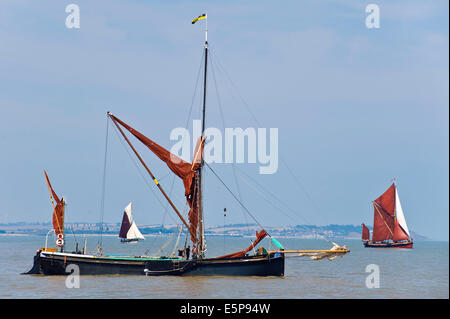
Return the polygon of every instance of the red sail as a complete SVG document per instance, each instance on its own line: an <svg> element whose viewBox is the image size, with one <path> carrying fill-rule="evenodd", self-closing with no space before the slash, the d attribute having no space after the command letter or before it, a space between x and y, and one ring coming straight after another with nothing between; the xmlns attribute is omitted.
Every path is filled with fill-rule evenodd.
<svg viewBox="0 0 450 319"><path fill-rule="evenodd" d="M256 240L246 249L238 252L223 256L219 257L217 257L217 259L221 259L226 258L224 259L230 258L234 258L241 257L245 256L246 253L252 249L263 239L267 236L267 234L265 230L263 229L259 232L260 233L256 232Z"/></svg>
<svg viewBox="0 0 450 319"><path fill-rule="evenodd" d="M409 239L409 237L399 224L397 220L396 219L393 233L393 241L395 242Z"/></svg>
<svg viewBox="0 0 450 319"><path fill-rule="evenodd" d="M385 212L387 212L390 216L394 217L395 215L395 184L393 183L382 195L375 200L375 204L376 203L383 208Z"/></svg>
<svg viewBox="0 0 450 319"><path fill-rule="evenodd" d="M193 179L193 183L191 187L191 193L185 196L190 207L188 214L188 218L191 230L193 234L196 234L198 222L199 206L198 202L200 198L198 192L198 185L197 181L199 181L198 175L198 171L196 171ZM194 152L193 164L191 164L192 169L196 169L197 170L200 166L202 161L203 147L203 142L205 141L199 138L196 145ZM191 241L196 244L197 238L191 235Z"/></svg>
<svg viewBox="0 0 450 319"><path fill-rule="evenodd" d="M51 186L50 182L46 173L44 169L44 172L47 184L52 196L55 200L56 202L56 206L54 206L53 216L52 221L54 230L56 235L62 234L63 236L64 232L64 202L58 198L58 197Z"/></svg>
<svg viewBox="0 0 450 319"><path fill-rule="evenodd" d="M197 243L197 238L195 237L198 220L197 215L198 215L196 199L197 197L195 193L196 177L196 170L198 170L201 165L201 155L203 151L203 142L201 145L199 150L199 142L193 155L195 156L194 163L190 163L183 160L148 138L113 115L109 114L112 119L120 124L144 144L168 166L170 170L183 180L185 191L185 195L190 208L188 215L191 229L191 239L193 243Z"/></svg>
<svg viewBox="0 0 450 319"><path fill-rule="evenodd" d="M363 222L362 227L363 227L362 232L362 239L363 241L370 240L370 232L369 230Z"/></svg>
<svg viewBox="0 0 450 319"><path fill-rule="evenodd" d="M374 203L374 221L372 239L374 241L382 241L394 238L393 237L394 218L387 212L381 207Z"/></svg>
<svg viewBox="0 0 450 319"><path fill-rule="evenodd" d="M152 151L156 155L163 161L167 164L167 165L176 175L182 179L185 187L185 197L192 193L191 188L196 169L198 168L200 164L196 163L193 165L183 160L177 156L171 153L167 150L128 125L110 113L111 118L119 123L138 139Z"/></svg>

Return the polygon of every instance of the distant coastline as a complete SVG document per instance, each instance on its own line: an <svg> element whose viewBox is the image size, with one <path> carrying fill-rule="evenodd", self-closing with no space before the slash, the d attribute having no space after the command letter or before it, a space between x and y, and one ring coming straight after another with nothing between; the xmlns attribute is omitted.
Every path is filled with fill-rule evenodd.
<svg viewBox="0 0 450 319"><path fill-rule="evenodd" d="M357 225L340 225L332 224L327 226L307 225L284 226L274 227L264 227L272 235L281 238L293 238L316 239L325 237L339 239L361 239L361 226ZM79 235L97 236L101 234L104 236L118 236L120 228L120 223L103 223L103 231L100 223L75 222L77 223L66 223L66 233L72 233ZM0 224L0 236L46 235L52 227L52 223L38 223L17 222L13 223L4 223ZM213 226L206 228L206 235L211 236L242 237L254 237L256 232L261 228L254 224L230 224L226 225ZM142 234L147 237L176 234L179 230L177 225L138 225ZM416 233L412 232L412 237L417 241L431 240L431 239Z"/></svg>

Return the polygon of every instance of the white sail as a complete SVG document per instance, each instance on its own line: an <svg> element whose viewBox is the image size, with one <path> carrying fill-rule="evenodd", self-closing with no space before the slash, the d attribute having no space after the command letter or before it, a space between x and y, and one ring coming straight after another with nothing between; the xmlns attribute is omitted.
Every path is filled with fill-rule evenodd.
<svg viewBox="0 0 450 319"><path fill-rule="evenodd" d="M145 239L145 238L141 233L138 228L133 218L132 213L132 203L130 202L125 209L124 212L127 216L130 224L131 225L126 234L126 239Z"/></svg>
<svg viewBox="0 0 450 319"><path fill-rule="evenodd" d="M409 237L411 237L408 229L404 215L399 198L397 186L396 189L396 197L395 204L396 216L399 223L399 224Z"/></svg>
<svg viewBox="0 0 450 319"><path fill-rule="evenodd" d="M126 207L124 211L127 215L128 219L131 225L133 223L132 214L132 202L130 202Z"/></svg>
<svg viewBox="0 0 450 319"><path fill-rule="evenodd" d="M134 221L133 222L127 234L127 239L140 239L144 240L145 238L141 233L136 225Z"/></svg>

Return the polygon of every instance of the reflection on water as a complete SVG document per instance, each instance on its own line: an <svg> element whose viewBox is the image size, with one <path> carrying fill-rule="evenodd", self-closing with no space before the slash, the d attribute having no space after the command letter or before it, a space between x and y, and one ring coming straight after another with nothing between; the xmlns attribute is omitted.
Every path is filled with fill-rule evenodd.
<svg viewBox="0 0 450 319"><path fill-rule="evenodd" d="M308 258L287 258L285 277L226 277L220 276L184 277L104 276L81 276L79 289L67 289L65 283L67 276L52 276L46 277L37 275L25 276L19 273L30 270L34 253L44 244L45 238L36 236L0 236L0 298L172 298L177 299L188 298L355 298L449 298L449 271L448 242L417 242L413 249L374 249L364 248L359 240L339 240L338 243L347 245L351 252L342 258L331 261L326 260L314 261ZM170 238L166 237L149 237L143 242L131 245L119 243L118 238L103 236L104 254L143 255L147 250L149 255L154 254ZM213 237L208 239L208 256L217 256L243 249L249 245L250 238L226 238L226 248L222 237ZM286 249L330 249L330 244L324 240L280 239ZM380 270L380 288L368 289L365 284L368 274L365 267L370 264L377 264ZM88 250L95 253L98 238L88 236ZM164 253L168 256L173 248L174 240ZM270 241L266 239L261 244L270 249ZM69 242L68 250L74 250L74 243ZM77 239L81 248L82 239L79 235Z"/></svg>

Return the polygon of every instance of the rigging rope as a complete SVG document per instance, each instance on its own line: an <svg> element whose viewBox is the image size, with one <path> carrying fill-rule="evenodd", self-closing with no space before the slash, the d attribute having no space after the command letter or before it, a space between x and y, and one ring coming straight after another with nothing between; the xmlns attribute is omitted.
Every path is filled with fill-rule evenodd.
<svg viewBox="0 0 450 319"><path fill-rule="evenodd" d="M103 228L104 212L105 193L106 185L106 172L107 160L108 142L109 128L109 124L108 115L106 118L106 127L105 148L104 156L103 171L102 186L101 195L101 203L100 212L101 216L100 233L100 239L98 244L99 252L101 251L102 243Z"/></svg>
<svg viewBox="0 0 450 319"><path fill-rule="evenodd" d="M176 252L179 242L183 229L183 225L180 225L179 227L179 231L176 243L175 244L173 250L171 254L172 257L175 256Z"/></svg>
<svg viewBox="0 0 450 319"><path fill-rule="evenodd" d="M251 109L249 105L242 96L236 86L227 72L220 62L214 51L211 51L211 55L214 56L215 62L219 70L223 71L231 86L235 91L237 95L256 124L261 127L260 123ZM281 160L288 169L288 171L291 176L295 181L297 186L303 191L308 199L312 203L315 210L318 216L320 216L323 220L323 216L318 213L319 210L317 205L312 199L310 195L297 179L289 167L284 159L280 157ZM234 100L234 96L232 93L231 95ZM319 228L323 228L320 225ZM323 238L329 241L329 239Z"/></svg>
<svg viewBox="0 0 450 319"><path fill-rule="evenodd" d="M189 125L189 123L191 116L196 95L200 76L203 64L204 50L202 50L202 55L197 75L196 83L194 89L194 93L192 97L188 115L186 121L185 128L187 129ZM168 212L169 207L169 203L166 203L164 215L163 216L162 227L164 226L165 218ZM177 176L173 175L172 181L169 193L169 196L172 197L172 194L174 183L176 177Z"/></svg>
<svg viewBox="0 0 450 319"><path fill-rule="evenodd" d="M210 58L210 63L212 67L211 67L215 88L216 93L222 122L223 130L226 128L223 110L221 101L219 93L215 75L215 71L214 71L216 66L214 63L212 58ZM242 195L240 190L239 185L236 174L235 167L235 163L231 163L231 164L233 175L234 180L239 198L242 203L243 200ZM249 225L247 217L243 209L241 208L245 221L247 227L247 231L249 231Z"/></svg>
<svg viewBox="0 0 450 319"><path fill-rule="evenodd" d="M230 189L216 173L207 162L204 162L205 164L213 173L219 180L224 186L228 191L241 206L258 225L261 229L265 229L264 228L253 215L246 207L236 196ZM267 235L270 237L272 236L266 231Z"/></svg>
<svg viewBox="0 0 450 319"><path fill-rule="evenodd" d="M154 190L152 186L149 183L148 178L145 177L136 161L132 155L131 154L129 150L126 146L119 134L117 130L117 128L116 127L114 131L119 141L126 151L129 157L133 163L137 170L139 174L145 183L147 187L155 198L158 201L162 208L166 208L165 207L160 198L156 195ZM174 220L172 221L177 222L173 217L172 215L168 215Z"/></svg>
<svg viewBox="0 0 450 319"><path fill-rule="evenodd" d="M289 172L292 178L297 185L305 194L310 202L312 203L317 215L319 216L325 221L319 213L320 210L317 204L316 203L309 194L306 189L300 181L300 179L295 176L295 175L290 168L287 163L282 157L281 160L284 165L285 165Z"/></svg>
<svg viewBox="0 0 450 319"><path fill-rule="evenodd" d="M165 216L167 215L169 203L168 202L165 206L162 202L159 197L157 197L153 189L149 184L147 178L144 177L141 170L137 164L135 159L131 156L130 152L122 140L116 128L114 131L123 147L124 147L127 153L137 170L140 175L144 181L148 189L150 189L152 194L157 200L164 209L162 224L162 228L164 225ZM187 118L185 127L188 128L189 120L191 116L195 99L196 94L201 70L202 63L201 61L197 75L197 79L191 103L189 114ZM103 191L102 200L102 224L103 226L104 197L104 193ZM174 187L175 176L173 176L170 191L172 197L173 185ZM105 157L104 172L106 167L106 149L105 152ZM172 215L168 214L175 223L176 221ZM107 139L108 137L108 125L107 127ZM103 182L103 189L105 186L105 181ZM203 54L201 60L203 62ZM108 118L107 116L107 126L108 124ZM105 172L104 174L104 180L105 180ZM168 176L169 174L165 175ZM100 245L101 248L101 242Z"/></svg>
<svg viewBox="0 0 450 319"><path fill-rule="evenodd" d="M288 206L281 200L276 197L273 193L266 189L248 175L243 172L242 170L238 169L239 172L244 175L250 180L261 188L264 192L272 197L278 202L282 204L285 208L294 213L296 217L300 217L295 210L294 210ZM279 207L277 206L268 199L262 192L257 190L254 186L244 179L245 182L257 192L261 195L261 197L273 207L277 210L282 213L293 221L296 222L294 218ZM330 239L325 236L326 235L316 234L317 235L328 241L330 241ZM304 225L296 225L302 228L306 231L311 231ZM302 217L305 221L308 224L313 225L304 217Z"/></svg>

